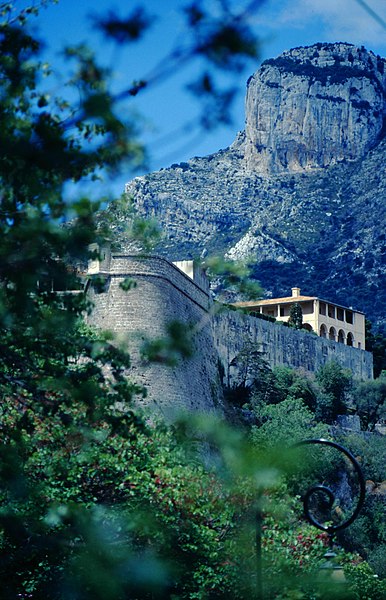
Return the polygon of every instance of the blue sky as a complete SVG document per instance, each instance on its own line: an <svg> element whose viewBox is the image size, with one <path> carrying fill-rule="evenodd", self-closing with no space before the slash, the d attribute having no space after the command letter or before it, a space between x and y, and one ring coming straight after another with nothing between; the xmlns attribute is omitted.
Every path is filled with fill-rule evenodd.
<svg viewBox="0 0 386 600"><path fill-rule="evenodd" d="M191 131L184 130L184 126L198 114L199 106L185 91L186 84L198 71L199 65L193 64L121 106L123 111L135 111L140 117L144 130L143 138L147 145L151 161L149 170L155 170L173 163L187 160L191 157L209 154L229 145L238 131L244 129L244 100L246 81L264 59L275 56L292 47L312 44L321 41L344 41L363 46L386 58L386 30L363 8L363 0L266 0L258 11L251 15L250 22L261 40L260 61L255 61L233 79L238 89L238 94L233 110L233 123L206 134L197 130ZM46 42L46 54L51 63L63 69L58 53L64 45L85 42L95 49L105 64L114 66L114 81L117 89L128 87L132 80L146 77L173 45L178 36L184 39L183 21L180 15L181 8L187 4L187 0L146 0L142 2L131 0L59 0L58 4L47 7L31 22ZM147 35L141 43L130 46L128 50L118 49L107 43L93 31L90 15L102 15L113 9L123 16L139 4L144 5L148 12L157 17ZM365 0L368 6L386 22L386 0ZM122 172L113 183L113 193L119 192L133 175L129 172ZM240 0L232 4L240 8L249 2ZM25 6L24 0L16 0L16 6ZM207 4L213 4L213 0L207 0Z"/></svg>

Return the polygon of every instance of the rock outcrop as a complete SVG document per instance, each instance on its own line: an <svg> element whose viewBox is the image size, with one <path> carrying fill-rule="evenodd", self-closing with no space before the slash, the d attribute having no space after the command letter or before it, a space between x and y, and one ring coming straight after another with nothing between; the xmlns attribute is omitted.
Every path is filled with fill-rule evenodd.
<svg viewBox="0 0 386 600"><path fill-rule="evenodd" d="M126 186L140 213L157 219L165 234L157 251L172 260L198 257L204 253L223 253L231 258L248 260L254 264L253 273L270 296L286 296L291 286L298 285L306 292L363 311L375 322L385 320L386 292L384 282L386 271L386 184L385 161L386 151L385 126L385 60L363 49L346 44L318 44L311 47L292 50L271 61L266 61L248 83L246 131L239 134L230 148L206 157L194 159L133 180ZM124 250L127 243L124 232L129 216L121 212L115 219L115 235Z"/></svg>
<svg viewBox="0 0 386 600"><path fill-rule="evenodd" d="M343 160L357 160L378 142L383 127L384 109L384 97L386 77L384 61L362 48L357 48L349 44L338 43L334 44L319 44L306 48L297 48L284 53L277 58L265 61L257 72L248 80L246 102L246 139L245 156L247 164L252 170L267 174L278 172L296 172L329 166Z"/></svg>

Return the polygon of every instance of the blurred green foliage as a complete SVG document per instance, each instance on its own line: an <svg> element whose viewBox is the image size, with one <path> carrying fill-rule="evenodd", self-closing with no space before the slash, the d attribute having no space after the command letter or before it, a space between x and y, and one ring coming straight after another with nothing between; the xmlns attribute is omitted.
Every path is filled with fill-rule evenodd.
<svg viewBox="0 0 386 600"><path fill-rule="evenodd" d="M231 301L235 298L259 299L262 295L263 291L260 285L256 280L254 281L249 277L251 270L250 265L244 262L238 261L238 262L227 260L220 256L209 256L203 262L203 266L216 291L216 296L220 301L225 303Z"/></svg>

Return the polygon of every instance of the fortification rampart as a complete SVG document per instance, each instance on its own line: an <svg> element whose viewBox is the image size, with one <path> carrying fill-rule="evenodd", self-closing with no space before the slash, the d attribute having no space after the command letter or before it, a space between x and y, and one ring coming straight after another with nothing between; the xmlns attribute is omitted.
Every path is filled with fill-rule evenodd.
<svg viewBox="0 0 386 600"><path fill-rule="evenodd" d="M208 411L214 410L221 397L221 382L219 376L217 354L213 344L210 311L211 301L209 293L172 264L162 258L150 256L113 255L108 260L103 262L98 273L106 279L104 290L98 294L90 285L89 294L95 308L87 321L100 328L113 331L128 348L132 358L132 369L128 375L136 382L147 387L148 395L144 402L150 405L155 405L167 416L169 411L181 409ZM142 359L141 350L146 340L166 337L168 324L176 320L186 324L186 335L190 335L190 327L194 332L192 343L193 356L179 361L178 366L167 366L167 357L160 352L157 363L149 363ZM137 286L126 292L120 286L127 277L135 280Z"/></svg>
<svg viewBox="0 0 386 600"><path fill-rule="evenodd" d="M313 372L330 360L335 360L345 368L349 368L357 379L372 379L372 357L370 353L325 339L309 333L295 330L235 311L215 312L209 293L174 265L161 257L113 254L106 255L97 272L105 278L104 291L97 293L90 285L89 294L95 308L87 320L97 327L113 331L121 342L126 343L132 357L132 367L128 376L148 389L148 398L143 402L156 406L166 415L177 409L211 411L222 405L222 383L228 384L231 378L231 367L240 352L244 351L247 345L257 350L270 366L285 365ZM147 339L166 337L168 324L176 320L186 324L186 335L193 326L193 357L180 360L177 366L167 366L161 352L157 363L148 363L141 357L141 348ZM120 286L127 277L135 280L137 286L126 292ZM224 379L220 379L220 362Z"/></svg>
<svg viewBox="0 0 386 600"><path fill-rule="evenodd" d="M224 371L225 382L229 384L235 375L231 367L240 353L244 351L246 347L255 349L272 367L281 365L304 369L310 372L315 372L328 361L336 361L343 367L351 370L354 378L366 380L373 378L373 359L371 353L320 337L306 331L292 329L277 323L272 323L240 312L230 311L225 314L221 313L213 317L213 337Z"/></svg>

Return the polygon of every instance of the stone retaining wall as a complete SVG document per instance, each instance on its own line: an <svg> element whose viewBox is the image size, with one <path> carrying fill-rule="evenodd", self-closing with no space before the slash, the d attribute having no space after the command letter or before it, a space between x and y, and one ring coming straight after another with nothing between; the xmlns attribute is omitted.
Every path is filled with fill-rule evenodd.
<svg viewBox="0 0 386 600"><path fill-rule="evenodd" d="M230 379L230 366L239 353L246 347L254 347L271 367L282 365L295 368L301 368L311 372L315 372L328 361L336 361L343 367L351 370L354 378L362 380L373 379L373 358L371 353L323 338L311 333L286 327L278 323L273 323L239 312L231 311L226 313L221 313L213 318L213 338L222 364L224 368L226 382Z"/></svg>

